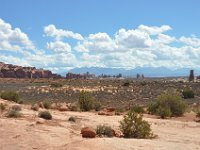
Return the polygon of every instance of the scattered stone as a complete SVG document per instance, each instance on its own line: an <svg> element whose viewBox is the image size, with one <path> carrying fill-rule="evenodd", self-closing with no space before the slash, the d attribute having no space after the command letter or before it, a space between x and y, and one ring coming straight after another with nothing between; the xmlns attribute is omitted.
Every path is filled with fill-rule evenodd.
<svg viewBox="0 0 200 150"><path fill-rule="evenodd" d="M70 109L66 106L61 106L57 109L60 111L69 111Z"/></svg>
<svg viewBox="0 0 200 150"><path fill-rule="evenodd" d="M99 114L98 115L113 116L115 114L113 112L109 112L101 111L97 113Z"/></svg>
<svg viewBox="0 0 200 150"><path fill-rule="evenodd" d="M112 129L113 135L116 137L123 137L123 134L120 130Z"/></svg>
<svg viewBox="0 0 200 150"><path fill-rule="evenodd" d="M31 109L35 111L38 111L39 109L39 105L37 104L33 104L35 105L31 106Z"/></svg>
<svg viewBox="0 0 200 150"><path fill-rule="evenodd" d="M57 109L58 107L56 103L52 103L51 105L51 109Z"/></svg>
<svg viewBox="0 0 200 150"><path fill-rule="evenodd" d="M38 105L39 107L44 109L44 104L41 102L39 102Z"/></svg>
<svg viewBox="0 0 200 150"><path fill-rule="evenodd" d="M36 120L36 124L44 124L45 122L45 120L41 118L39 118Z"/></svg>
<svg viewBox="0 0 200 150"><path fill-rule="evenodd" d="M106 107L107 112L114 112L116 109L112 107L108 107L107 109Z"/></svg>
<svg viewBox="0 0 200 150"><path fill-rule="evenodd" d="M98 115L107 115L107 113L102 111L98 112Z"/></svg>
<svg viewBox="0 0 200 150"><path fill-rule="evenodd" d="M89 127L84 127L84 129L83 127L81 131L82 137L89 138L95 138L96 136L96 131L93 129Z"/></svg>

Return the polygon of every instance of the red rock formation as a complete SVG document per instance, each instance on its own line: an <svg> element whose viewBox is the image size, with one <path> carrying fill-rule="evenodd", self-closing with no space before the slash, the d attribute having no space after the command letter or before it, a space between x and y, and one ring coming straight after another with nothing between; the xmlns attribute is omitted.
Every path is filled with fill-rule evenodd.
<svg viewBox="0 0 200 150"><path fill-rule="evenodd" d="M3 78L61 78L61 76L60 75L54 74L50 71L49 70L37 69L34 67L24 67L10 64L6 64L2 62L0 62L0 77Z"/></svg>

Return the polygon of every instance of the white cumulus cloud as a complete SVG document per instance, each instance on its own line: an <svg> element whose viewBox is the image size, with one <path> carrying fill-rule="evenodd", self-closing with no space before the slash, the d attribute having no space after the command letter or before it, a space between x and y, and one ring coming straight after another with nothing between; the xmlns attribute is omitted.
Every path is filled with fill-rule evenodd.
<svg viewBox="0 0 200 150"><path fill-rule="evenodd" d="M150 35L156 35L167 31L173 29L171 27L167 25L163 25L159 27L155 26L150 26L140 25L138 28L139 30L147 33Z"/></svg>
<svg viewBox="0 0 200 150"><path fill-rule="evenodd" d="M71 52L71 46L67 43L65 43L61 41L54 41L56 42L51 42L47 43L47 48L54 51L54 52L63 53L67 53Z"/></svg>
<svg viewBox="0 0 200 150"><path fill-rule="evenodd" d="M83 40L83 38L81 34L72 32L72 31L65 30L61 29L58 29L54 26L56 25L51 24L49 25L44 27L44 32L46 35L47 36L53 37L57 40L61 40L63 38L72 38L78 40Z"/></svg>
<svg viewBox="0 0 200 150"><path fill-rule="evenodd" d="M5 22L4 20L0 19L0 50L4 50L17 51L24 49L34 50L36 48L31 40L29 40L28 36L24 33L18 28L14 28L14 30L10 24Z"/></svg>

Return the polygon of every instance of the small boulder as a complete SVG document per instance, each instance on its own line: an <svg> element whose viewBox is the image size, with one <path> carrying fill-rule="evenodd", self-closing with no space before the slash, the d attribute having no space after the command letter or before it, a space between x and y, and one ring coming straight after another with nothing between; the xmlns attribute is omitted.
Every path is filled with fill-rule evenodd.
<svg viewBox="0 0 200 150"><path fill-rule="evenodd" d="M51 105L51 109L57 109L58 105L57 107L57 103L52 103Z"/></svg>
<svg viewBox="0 0 200 150"><path fill-rule="evenodd" d="M107 115L107 113L103 111L101 111L97 113L99 114L97 115Z"/></svg>
<svg viewBox="0 0 200 150"><path fill-rule="evenodd" d="M39 102L38 105L40 108L44 108L44 104L41 102Z"/></svg>
<svg viewBox="0 0 200 150"><path fill-rule="evenodd" d="M38 111L39 109L39 105L37 104L35 104L31 106L31 109L35 111Z"/></svg>
<svg viewBox="0 0 200 150"><path fill-rule="evenodd" d="M112 107L108 107L107 109L106 107L107 112L114 112L115 110L116 109Z"/></svg>
<svg viewBox="0 0 200 150"><path fill-rule="evenodd" d="M69 111L70 109L66 106L61 106L57 109L60 111Z"/></svg>
<svg viewBox="0 0 200 150"><path fill-rule="evenodd" d="M83 127L81 131L82 137L91 138L95 138L96 136L96 131L93 129L89 127L84 127L84 129Z"/></svg>
<svg viewBox="0 0 200 150"><path fill-rule="evenodd" d="M44 124L45 122L45 120L41 118L39 118L36 120L36 124Z"/></svg>
<svg viewBox="0 0 200 150"><path fill-rule="evenodd" d="M119 130L112 129L113 135L116 137L123 137L123 133Z"/></svg>
<svg viewBox="0 0 200 150"><path fill-rule="evenodd" d="M112 113L114 112L109 112L102 111L98 112L98 115L111 116L115 115Z"/></svg>

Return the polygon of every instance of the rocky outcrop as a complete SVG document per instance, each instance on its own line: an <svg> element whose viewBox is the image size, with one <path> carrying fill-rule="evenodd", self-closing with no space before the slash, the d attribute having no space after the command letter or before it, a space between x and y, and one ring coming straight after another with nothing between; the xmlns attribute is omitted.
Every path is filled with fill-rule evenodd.
<svg viewBox="0 0 200 150"><path fill-rule="evenodd" d="M51 71L42 69L37 69L34 67L24 67L10 64L6 64L2 62L0 62L0 78L61 78L61 76L57 74L53 74Z"/></svg>

